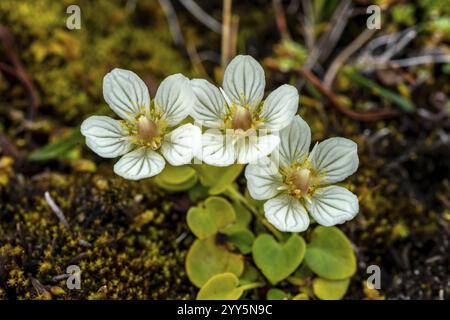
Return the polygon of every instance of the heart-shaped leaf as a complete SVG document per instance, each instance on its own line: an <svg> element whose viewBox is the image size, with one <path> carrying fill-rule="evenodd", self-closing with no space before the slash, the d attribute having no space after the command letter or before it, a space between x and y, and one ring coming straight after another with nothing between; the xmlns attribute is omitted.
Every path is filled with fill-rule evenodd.
<svg viewBox="0 0 450 320"><path fill-rule="evenodd" d="M213 276L221 273L230 272L239 277L242 273L244 268L244 263L243 256L241 255L230 252L223 246L216 244L215 237L211 237L202 240L198 239L192 245L187 254L186 261L186 268L187 274L192 283L198 287L201 287Z"/></svg>
<svg viewBox="0 0 450 320"><path fill-rule="evenodd" d="M198 179L196 171L188 165L180 166L173 166L166 164L164 170L158 175L154 178L154 182L160 187L166 190L171 191L181 191L188 190L196 184Z"/></svg>
<svg viewBox="0 0 450 320"><path fill-rule="evenodd" d="M203 239L216 234L220 230L233 223L236 219L236 215L233 207L225 198L213 196L207 199L202 203L196 207L192 207L187 214L187 223L192 232L200 239Z"/></svg>
<svg viewBox="0 0 450 320"><path fill-rule="evenodd" d="M239 164L232 165L227 167L217 167L204 164L195 167L199 175L200 181L203 185L210 188L208 192L212 195L216 195L221 193L225 191L234 181L238 177L242 171L244 166Z"/></svg>
<svg viewBox="0 0 450 320"><path fill-rule="evenodd" d="M288 296L283 290L275 288L270 288L272 289L268 290L266 298L268 300L287 300L288 298Z"/></svg>
<svg viewBox="0 0 450 320"><path fill-rule="evenodd" d="M322 278L316 278L313 283L313 289L314 293L319 299L324 300L338 300L342 299L347 291L350 282L349 278L341 280L330 280Z"/></svg>
<svg viewBox="0 0 450 320"><path fill-rule="evenodd" d="M344 234L336 227L328 227L318 226L313 232L311 242L308 244L305 257L305 262L312 271L321 277L331 280L340 280L351 277L356 271L356 259L350 242Z"/></svg>
<svg viewBox="0 0 450 320"><path fill-rule="evenodd" d="M225 232L228 236L228 241L236 245L243 254L248 254L252 251L252 247L254 240L254 236L252 232L250 230L246 229L243 229L235 231L229 233Z"/></svg>
<svg viewBox="0 0 450 320"><path fill-rule="evenodd" d="M244 270L242 274L239 278L242 285L251 283L256 281L258 278L260 274L257 268L256 268L251 264L246 262Z"/></svg>
<svg viewBox="0 0 450 320"><path fill-rule="evenodd" d="M224 273L222 274L218 274L210 278L201 288L197 296L197 300L238 300L243 293L244 289L239 287L239 280L234 273Z"/></svg>
<svg viewBox="0 0 450 320"><path fill-rule="evenodd" d="M254 242L252 252L253 250L253 258L257 266L273 285L286 278L295 271L302 261L305 253L306 246L303 238L296 234L291 235L287 242L280 244L269 234L260 234Z"/></svg>

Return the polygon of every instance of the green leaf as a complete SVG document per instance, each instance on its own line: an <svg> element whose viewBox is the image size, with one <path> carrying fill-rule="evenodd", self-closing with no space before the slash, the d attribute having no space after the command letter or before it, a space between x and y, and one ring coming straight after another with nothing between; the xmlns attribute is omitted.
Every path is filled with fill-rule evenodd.
<svg viewBox="0 0 450 320"><path fill-rule="evenodd" d="M296 295L291 299L294 300L309 300L309 296L305 293L300 293Z"/></svg>
<svg viewBox="0 0 450 320"><path fill-rule="evenodd" d="M244 269L244 261L242 255L229 252L224 246L216 244L215 237L212 237L201 240L197 238L187 253L186 262L186 269L188 277L193 284L198 287L201 287L213 276L221 273L230 272L239 277L242 273Z"/></svg>
<svg viewBox="0 0 450 320"><path fill-rule="evenodd" d="M351 277L356 271L356 259L350 242L344 234L340 230L335 227L328 227L318 226L313 232L311 241L308 245L306 250L305 261L309 268L320 277L332 280L339 280Z"/></svg>
<svg viewBox="0 0 450 320"><path fill-rule="evenodd" d="M201 288L197 296L197 300L238 300L242 296L244 289L239 287L239 280L234 273L224 273L222 274L218 274L210 278Z"/></svg>
<svg viewBox="0 0 450 320"><path fill-rule="evenodd" d="M322 278L316 278L313 282L313 289L314 293L319 299L324 300L338 300L342 299L347 291L350 282L350 278L345 279L341 280L330 280Z"/></svg>
<svg viewBox="0 0 450 320"><path fill-rule="evenodd" d="M360 74L355 70L349 68L345 68L345 75L352 81L365 87L370 89L375 94L396 105L406 112L415 111L416 107L412 101L392 91L381 86L377 83L366 77Z"/></svg>
<svg viewBox="0 0 450 320"><path fill-rule="evenodd" d="M266 298L268 300L287 300L288 298L287 294L282 290L275 288L270 288L272 289L268 290Z"/></svg>
<svg viewBox="0 0 450 320"><path fill-rule="evenodd" d="M241 284L247 284L256 281L259 276L259 271L251 264L247 262L245 265L244 271L243 272L239 279Z"/></svg>
<svg viewBox="0 0 450 320"><path fill-rule="evenodd" d="M204 186L209 187L209 193L212 195L216 195L222 193L233 183L243 170L244 166L239 164L232 165L227 167L216 167L204 164L193 167L197 170L199 175L200 181Z"/></svg>
<svg viewBox="0 0 450 320"><path fill-rule="evenodd" d="M233 224L226 228L226 232L229 233L240 230L245 229L248 227L252 219L252 215L250 211L243 205L239 202L235 200L232 204L235 210L236 216L236 220Z"/></svg>
<svg viewBox="0 0 450 320"><path fill-rule="evenodd" d="M69 136L54 142L50 143L43 147L37 149L30 153L28 159L31 161L46 161L56 159L63 159L67 158L67 154L77 146L83 141L83 136L82 136L79 128L75 128L77 129L73 129Z"/></svg>
<svg viewBox="0 0 450 320"><path fill-rule="evenodd" d="M249 230L247 229L243 229L241 230L233 231L229 233L225 231L225 232L228 236L228 241L237 246L239 249L243 254L248 254L253 251L252 250L252 246L254 241L254 237L253 233Z"/></svg>
<svg viewBox="0 0 450 320"><path fill-rule="evenodd" d="M225 198L214 196L205 200L205 202L195 207L190 208L187 214L187 223L192 232L199 238L203 239L208 237L214 235L222 229L231 224L235 221L236 215L233 207Z"/></svg>
<svg viewBox="0 0 450 320"><path fill-rule="evenodd" d="M155 177L154 182L160 187L169 191L183 191L191 189L195 185L198 180L196 171L187 165L181 166L173 166L166 164L165 168L160 174Z"/></svg>
<svg viewBox="0 0 450 320"><path fill-rule="evenodd" d="M278 243L270 234L262 234L258 236L253 245L253 258L257 266L273 285L286 278L298 268L304 257L306 245L302 237L296 234L292 234L288 240L282 244Z"/></svg>

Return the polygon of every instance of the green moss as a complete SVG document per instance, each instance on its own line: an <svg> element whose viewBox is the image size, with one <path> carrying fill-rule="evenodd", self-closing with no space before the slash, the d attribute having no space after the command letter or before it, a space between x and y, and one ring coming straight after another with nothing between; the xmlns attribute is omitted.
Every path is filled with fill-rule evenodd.
<svg viewBox="0 0 450 320"><path fill-rule="evenodd" d="M186 228L183 217L171 209L171 205L162 200L159 192L149 183L127 183L120 179L107 179L93 175L74 177L53 174L49 175L44 174L28 181L11 180L9 184L0 190L1 202L2 223L0 229L0 298L35 299L45 298L64 299L80 298L97 299L140 299L193 298L193 289L186 277L184 269L185 248L177 244L176 239ZM67 266L77 264L81 269L81 290L67 290L65 279L57 280L58 276L65 274ZM43 196L47 189L64 214L71 228L65 228L51 209Z"/></svg>
<svg viewBox="0 0 450 320"><path fill-rule="evenodd" d="M51 0L27 1L3 0L0 5L0 14L2 21L13 32L19 54L31 77L38 88L42 99L41 114L50 113L61 122L77 124L82 117L95 112L105 103L101 100L102 78L112 68L117 67L130 69L136 72L149 84L150 90L154 91L157 84L161 79L171 74L181 72L189 75L190 70L180 51L175 48L163 14L157 2L146 4L140 4L132 12L119 2L105 1L77 1L81 11L81 30L70 30L66 28L66 8L73 2L67 1L56 2ZM0 93L5 99L1 101L21 100L24 108L27 104L26 95L22 86L14 86L15 90L11 90L0 78Z"/></svg>

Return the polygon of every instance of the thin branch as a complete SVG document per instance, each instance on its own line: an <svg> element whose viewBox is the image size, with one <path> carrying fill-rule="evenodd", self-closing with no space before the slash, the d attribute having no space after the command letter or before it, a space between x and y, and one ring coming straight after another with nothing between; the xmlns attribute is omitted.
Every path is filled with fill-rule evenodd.
<svg viewBox="0 0 450 320"><path fill-rule="evenodd" d="M291 36L287 25L286 18L283 6L281 0L272 0L273 9L274 9L275 16L277 27L280 33L283 40L287 40L291 39Z"/></svg>
<svg viewBox="0 0 450 320"><path fill-rule="evenodd" d="M224 0L223 3L222 31L221 54L221 66L223 70L226 66L231 58L230 45L231 33L232 11L232 0Z"/></svg>
<svg viewBox="0 0 450 320"><path fill-rule="evenodd" d="M395 111L390 109L385 109L373 111L366 111L362 112L349 109L341 103L332 91L328 87L324 85L320 79L316 77L313 73L306 69L301 68L296 70L300 74L320 91L330 102L332 106L342 113L346 115L352 119L362 121L374 121L387 118L391 118L396 116L399 114Z"/></svg>
<svg viewBox="0 0 450 320"><path fill-rule="evenodd" d="M221 34L222 33L221 26L220 22L219 22L203 10L195 1L191 0L179 0L184 7L195 17L203 24L213 31L219 34Z"/></svg>
<svg viewBox="0 0 450 320"><path fill-rule="evenodd" d="M184 38L182 34L176 13L174 8L170 0L159 0L159 2L162 8L168 22L170 32L174 41L177 46L182 47L184 46Z"/></svg>
<svg viewBox="0 0 450 320"><path fill-rule="evenodd" d="M52 210L58 218L69 231L70 229L70 227L68 222L65 217L63 212L62 211L55 202L48 191L47 190L44 194L45 199Z"/></svg>
<svg viewBox="0 0 450 320"><path fill-rule="evenodd" d="M433 64L446 63L450 63L450 55L423 55L425 56L420 56L407 58L403 59L392 60L384 64L379 65L375 66L375 69L385 69L391 67L406 67L425 64Z"/></svg>
<svg viewBox="0 0 450 320"><path fill-rule="evenodd" d="M0 71L6 72L14 77L19 80L28 92L30 101L29 119L33 122L37 114L37 111L40 105L40 98L38 92L21 61L15 47L14 38L11 32L4 26L0 25L0 41L2 42L5 53L12 65L11 67L1 62Z"/></svg>
<svg viewBox="0 0 450 320"><path fill-rule="evenodd" d="M334 79L338 71L345 62L373 36L377 29L366 29L344 49L341 51L331 64L326 73L324 79L324 83L327 87L331 87Z"/></svg>
<svg viewBox="0 0 450 320"><path fill-rule="evenodd" d="M350 0L345 0L340 2L331 19L326 31L322 34L316 44L310 52L307 60L305 63L304 67L308 69L312 69L318 61L326 59L334 48L337 43L341 37L350 16L352 12L352 5Z"/></svg>
<svg viewBox="0 0 450 320"><path fill-rule="evenodd" d="M305 43L308 50L312 50L314 46L315 42L315 31L314 29L315 21L313 5L312 6L311 0L302 0L303 15L302 15Z"/></svg>

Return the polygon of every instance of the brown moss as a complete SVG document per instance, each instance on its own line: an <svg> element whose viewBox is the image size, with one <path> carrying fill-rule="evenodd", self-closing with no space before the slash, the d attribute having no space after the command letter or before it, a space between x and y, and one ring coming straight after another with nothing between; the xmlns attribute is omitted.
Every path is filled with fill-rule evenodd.
<svg viewBox="0 0 450 320"><path fill-rule="evenodd" d="M127 183L120 179L109 179L93 175L70 176L51 174L42 174L26 181L14 180L0 190L2 223L0 227L0 297L11 299L33 299L42 298L65 299L144 299L189 298L193 296L193 289L185 276L184 267L185 248L177 244L176 239L186 228L183 217L163 201L158 191L149 183ZM81 290L69 290L66 286L66 280L60 276L65 274L67 265L77 264L81 270ZM70 226L69 230L61 223L44 198L44 191L49 192L64 214Z"/></svg>

